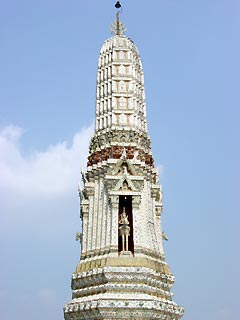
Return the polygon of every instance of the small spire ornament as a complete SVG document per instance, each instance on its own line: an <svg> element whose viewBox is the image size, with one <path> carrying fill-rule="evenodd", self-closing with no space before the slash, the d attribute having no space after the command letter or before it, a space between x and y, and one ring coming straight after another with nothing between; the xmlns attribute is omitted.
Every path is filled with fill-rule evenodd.
<svg viewBox="0 0 240 320"><path fill-rule="evenodd" d="M119 16L119 10L116 15L116 20L111 26L111 30L110 28L111 33L115 34L116 35L121 35L125 34L127 29L126 29L124 24L120 21ZM122 8L122 7L119 1L117 1L115 5L116 8L118 9Z"/></svg>
<svg viewBox="0 0 240 320"><path fill-rule="evenodd" d="M117 9L121 8L121 5L119 1L117 1L115 5L115 6Z"/></svg>

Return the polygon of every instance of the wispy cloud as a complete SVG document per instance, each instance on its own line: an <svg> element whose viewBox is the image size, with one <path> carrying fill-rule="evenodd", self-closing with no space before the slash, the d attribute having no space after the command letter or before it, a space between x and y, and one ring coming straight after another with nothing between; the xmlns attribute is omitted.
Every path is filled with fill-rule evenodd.
<svg viewBox="0 0 240 320"><path fill-rule="evenodd" d="M88 149L89 140L93 130L93 126L85 128L75 134L70 144L66 141L50 146L45 151L37 151L27 155L23 155L21 151L21 138L24 131L20 128L12 125L3 128L0 132L0 189L16 194L29 197L34 196L38 197L60 195L72 190L73 185L79 177L80 169L85 167Z"/></svg>
<svg viewBox="0 0 240 320"><path fill-rule="evenodd" d="M37 151L26 154L22 154L22 137L24 130L18 127L12 125L3 128L0 132L0 189L1 199L0 206L1 224L0 228L4 234L10 228L12 233L17 231L22 234L27 230L33 232L52 232L57 222L59 226L65 227L69 222L69 217L68 212L79 212L73 205L78 205L77 186L80 179L80 170L86 166L89 141L93 131L93 125L85 128L74 134L72 141L64 141L55 145L51 145L42 151Z"/></svg>

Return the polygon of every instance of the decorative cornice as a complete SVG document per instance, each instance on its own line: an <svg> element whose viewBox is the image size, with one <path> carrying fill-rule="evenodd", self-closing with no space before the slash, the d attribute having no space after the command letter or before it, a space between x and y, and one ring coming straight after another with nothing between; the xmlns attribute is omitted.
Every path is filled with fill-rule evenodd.
<svg viewBox="0 0 240 320"><path fill-rule="evenodd" d="M170 271L168 266L165 262L155 261L145 257L133 257L129 258L115 257L117 258L111 257L105 257L107 258L94 259L87 261L82 261L82 259L78 265L77 264L76 273L77 273L90 270L97 268L101 268L109 266L114 267L144 267L152 269L165 274L170 274ZM96 254L95 257L97 256Z"/></svg>
<svg viewBox="0 0 240 320"><path fill-rule="evenodd" d="M133 319L137 320L152 319L158 319L162 320L173 319L177 320L181 318L184 312L183 308L178 306L173 302L162 299L157 300L152 297L147 298L145 295L140 295L132 299L121 297L104 300L104 295L96 295L95 299L88 300L81 302L77 299L70 305L66 305L64 309L66 319L95 319L93 320L102 319L117 319L115 320L122 319L126 320Z"/></svg>
<svg viewBox="0 0 240 320"><path fill-rule="evenodd" d="M147 166L154 167L154 161L152 155L143 151L142 149L137 149L139 148L131 146L123 147L125 146L115 145L117 146L113 146L93 152L88 158L87 166L90 166L98 164L100 162L106 161L109 159L120 159L123 151L125 148L127 156L126 154L127 159L132 159L139 160L145 163Z"/></svg>

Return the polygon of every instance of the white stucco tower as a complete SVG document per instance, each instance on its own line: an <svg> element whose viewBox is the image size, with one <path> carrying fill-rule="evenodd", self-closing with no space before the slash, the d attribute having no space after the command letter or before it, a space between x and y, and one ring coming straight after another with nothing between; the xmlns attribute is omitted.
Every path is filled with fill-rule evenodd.
<svg viewBox="0 0 240 320"><path fill-rule="evenodd" d="M81 258L72 277L72 301L66 304L64 308L64 314L65 320L132 319L152 319L177 320L181 318L184 310L173 302L170 290L174 282L174 277L171 273L165 259L162 242L164 237L161 224L162 204L162 191L158 179L158 173L155 167L151 149L151 145L147 130L143 71L140 57L136 46L133 41L124 35L124 27L118 17L113 25L114 36L104 42L100 52L97 76L96 111L95 132L90 142L89 154L86 173L82 173L83 179L83 188L79 190L81 202L82 233L78 235L81 242Z"/></svg>

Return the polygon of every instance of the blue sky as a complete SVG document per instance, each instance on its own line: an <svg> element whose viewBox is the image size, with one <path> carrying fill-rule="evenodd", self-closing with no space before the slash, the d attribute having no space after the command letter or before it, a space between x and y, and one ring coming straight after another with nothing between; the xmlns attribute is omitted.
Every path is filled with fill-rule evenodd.
<svg viewBox="0 0 240 320"><path fill-rule="evenodd" d="M115 16L114 1L61 1L0 0L0 191L1 195L0 208L1 221L0 232L1 265L0 270L0 316L2 320L25 319L63 319L62 306L71 298L70 279L79 258L79 245L75 240L75 233L80 230L79 209L77 186L80 179L80 170L85 167L89 140L92 133L95 109L95 86L98 54L103 41L110 36L109 28ZM240 50L239 38L240 24L240 4L238 0L166 1L148 1L122 0L123 10L121 18L128 29L127 34L138 46L144 67L148 125L155 161L160 167L164 196L163 226L169 240L165 245L166 256L176 280L173 290L176 302L185 307L184 320L234 320L238 312L239 278L237 273L240 267L239 246L239 203L240 179L239 160Z"/></svg>

